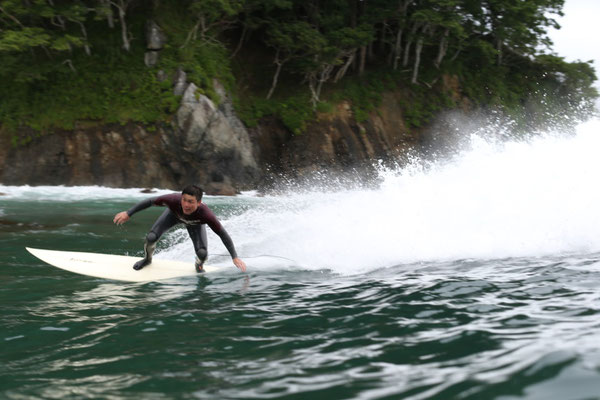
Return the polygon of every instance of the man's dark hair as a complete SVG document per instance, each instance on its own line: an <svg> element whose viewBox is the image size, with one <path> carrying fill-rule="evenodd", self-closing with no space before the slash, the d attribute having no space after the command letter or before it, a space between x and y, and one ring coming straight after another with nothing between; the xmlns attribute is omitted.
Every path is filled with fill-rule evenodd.
<svg viewBox="0 0 600 400"><path fill-rule="evenodd" d="M200 187L196 185L187 185L182 191L182 195L185 194L193 196L196 198L198 202L200 202L202 198L203 194L203 189Z"/></svg>

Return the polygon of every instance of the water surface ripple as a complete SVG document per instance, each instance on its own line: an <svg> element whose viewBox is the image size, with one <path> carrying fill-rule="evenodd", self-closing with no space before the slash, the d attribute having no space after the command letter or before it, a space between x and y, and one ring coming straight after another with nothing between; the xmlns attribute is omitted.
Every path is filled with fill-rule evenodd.
<svg viewBox="0 0 600 400"><path fill-rule="evenodd" d="M3 306L1 379L2 397L83 398L89 397L148 398L303 398L370 399L395 398L428 399L533 398L556 399L595 398L600 391L599 310L600 254L581 256L491 260L468 260L404 265L348 276L328 272L287 269L252 272L246 277L231 271L218 276L182 278L167 283L133 284L110 283L58 271L50 277L32 276L15 266L0 294ZM21 290L34 280L35 290Z"/></svg>

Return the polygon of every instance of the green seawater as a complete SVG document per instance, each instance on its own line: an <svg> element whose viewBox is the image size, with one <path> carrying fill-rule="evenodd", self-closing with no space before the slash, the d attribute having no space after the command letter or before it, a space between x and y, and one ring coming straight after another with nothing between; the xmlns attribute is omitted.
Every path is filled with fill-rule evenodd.
<svg viewBox="0 0 600 400"><path fill-rule="evenodd" d="M134 190L2 188L8 194L0 197L0 399L427 399L600 399L600 253L586 251L493 258L449 257L418 261L400 257L422 241L398 240L391 233L374 239L367 222L353 231L341 222L348 214L338 215L344 208L378 200L363 192L266 198L242 196L232 198L208 197L204 201L219 215L249 267L243 275L229 261L215 235L210 235L210 263L232 266L217 273L142 284L123 283L78 275L49 266L25 251L25 246L53 249L142 255L143 237L162 209L154 208L138 213L123 227L112 225L112 217L145 196ZM170 233L160 241L158 255L193 262L193 250L183 228ZM444 243L433 240L423 246L441 253ZM373 229L384 226L386 221L378 220ZM319 209L329 202L332 208Z"/></svg>

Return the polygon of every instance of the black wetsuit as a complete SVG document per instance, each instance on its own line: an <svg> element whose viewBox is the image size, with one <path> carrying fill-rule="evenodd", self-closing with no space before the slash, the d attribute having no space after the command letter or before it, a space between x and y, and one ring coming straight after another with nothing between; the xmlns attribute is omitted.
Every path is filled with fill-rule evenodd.
<svg viewBox="0 0 600 400"><path fill-rule="evenodd" d="M203 203L200 203L196 211L190 214L184 214L181 204L182 195L175 193L144 200L137 204L127 211L127 215L131 216L137 212L152 206L166 206L167 208L154 224L146 237L145 255L145 259L151 260L152 253L159 238L169 229L178 224L184 223L194 245L197 258L196 267L201 269L204 262L207 256L207 241L205 225L208 225L221 239L230 254L232 258L236 258L237 254L232 240L213 212Z"/></svg>

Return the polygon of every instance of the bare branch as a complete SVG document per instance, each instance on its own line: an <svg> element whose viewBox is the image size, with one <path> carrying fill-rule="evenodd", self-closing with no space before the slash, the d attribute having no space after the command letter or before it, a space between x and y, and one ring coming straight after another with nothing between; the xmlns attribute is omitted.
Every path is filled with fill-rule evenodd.
<svg viewBox="0 0 600 400"><path fill-rule="evenodd" d="M16 18L7 12L1 7L0 8L0 12L1 12L6 15L17 24L22 28L25 28L25 26Z"/></svg>
<svg viewBox="0 0 600 400"><path fill-rule="evenodd" d="M63 61L62 64L67 64L69 67L73 72L77 72L71 60L72 59L67 59Z"/></svg>

